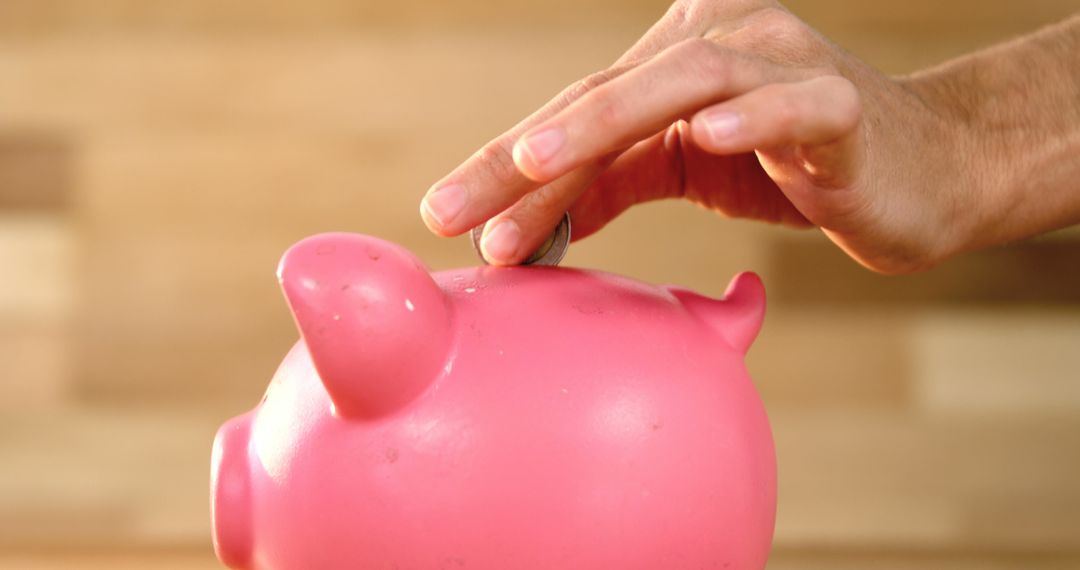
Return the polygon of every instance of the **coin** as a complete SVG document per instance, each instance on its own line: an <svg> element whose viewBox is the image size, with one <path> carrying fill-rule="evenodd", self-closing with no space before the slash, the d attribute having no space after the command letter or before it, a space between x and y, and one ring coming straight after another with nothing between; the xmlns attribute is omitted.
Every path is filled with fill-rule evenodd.
<svg viewBox="0 0 1080 570"><path fill-rule="evenodd" d="M534 265L555 266L563 259L569 246L571 234L571 222L569 213L565 213L558 225L552 233L539 248L523 261L521 265ZM480 246L485 224L472 229L471 238L474 249L482 261L487 265L487 261L484 257Z"/></svg>

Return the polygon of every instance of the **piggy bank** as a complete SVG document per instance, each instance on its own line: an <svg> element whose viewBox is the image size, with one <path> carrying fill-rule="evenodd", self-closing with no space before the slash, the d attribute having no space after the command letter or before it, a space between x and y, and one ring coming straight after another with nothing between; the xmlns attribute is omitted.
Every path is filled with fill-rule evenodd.
<svg viewBox="0 0 1080 570"><path fill-rule="evenodd" d="M775 516L775 453L766 414L742 361L764 318L764 292L760 280L750 272L737 275L719 301L677 287L660 287L605 273L554 267L477 267L433 273L404 248L372 237L339 233L309 237L290 248L279 263L278 278L301 337L275 374L259 406L223 425L214 442L211 485L214 544L219 560L236 569L297 570L555 570L761 570L766 564Z"/></svg>

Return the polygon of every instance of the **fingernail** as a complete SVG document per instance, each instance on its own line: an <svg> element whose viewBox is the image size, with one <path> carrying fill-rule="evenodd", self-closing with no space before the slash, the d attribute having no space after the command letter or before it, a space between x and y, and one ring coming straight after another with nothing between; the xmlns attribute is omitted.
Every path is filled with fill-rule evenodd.
<svg viewBox="0 0 1080 570"><path fill-rule="evenodd" d="M466 195L465 190L461 185L451 184L435 190L425 198L422 205L429 215L442 227L446 227L464 208L466 204Z"/></svg>
<svg viewBox="0 0 1080 570"><path fill-rule="evenodd" d="M521 233L517 224L511 220L504 220L496 225L482 240L482 248L486 258L490 261L495 262L508 263L514 261L520 243Z"/></svg>
<svg viewBox="0 0 1080 570"><path fill-rule="evenodd" d="M707 114L703 117L705 126L711 138L718 141L728 138L736 134L740 127L742 122L741 118L738 114L731 112L723 111L710 114Z"/></svg>
<svg viewBox="0 0 1080 570"><path fill-rule="evenodd" d="M540 165L550 160L561 148L565 141L565 133L558 127L547 129L531 135L524 139L519 143L535 165Z"/></svg>

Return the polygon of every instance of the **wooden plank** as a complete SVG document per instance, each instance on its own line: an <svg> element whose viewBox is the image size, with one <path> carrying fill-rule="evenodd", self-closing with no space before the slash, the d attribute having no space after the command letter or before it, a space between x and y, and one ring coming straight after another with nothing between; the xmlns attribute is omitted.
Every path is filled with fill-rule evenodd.
<svg viewBox="0 0 1080 570"><path fill-rule="evenodd" d="M133 29L204 33L300 33L318 31L367 31L391 28L406 29L472 29L510 25L516 28L539 26L556 27L579 25L582 19L595 23L651 22L661 16L669 4L666 0L595 0L588 3L560 0L492 4L483 0L461 0L433 3L422 0L406 0L390 4L368 0L319 0L311 2L272 1L257 8L242 2L217 2L213 0L196 0L173 6L129 0L103 0L90 3L83 0L60 0L43 5L32 0L7 0L0 11L0 32L25 36L93 31L129 32Z"/></svg>
<svg viewBox="0 0 1080 570"><path fill-rule="evenodd" d="M910 570L914 568L931 568L935 570L1072 570L1080 565L1080 555L1068 552L1057 553L999 550L972 551L960 549L916 550L860 549L856 548L808 549L792 549L778 548L773 551L768 566L768 570Z"/></svg>
<svg viewBox="0 0 1080 570"><path fill-rule="evenodd" d="M1075 548L1075 529L1080 522L1080 491L1074 483L1080 468L1080 457L1072 452L1072 444L1080 434L1080 422L1073 417L1050 420L1039 418L983 419L968 417L928 417L916 413L858 409L832 410L807 410L794 406L770 408L779 459L781 501L776 534L777 543L786 547L843 546L901 549L929 549L959 547L974 550L1000 548L1039 550ZM1024 516L1013 518L1005 513L1025 504Z"/></svg>
<svg viewBox="0 0 1080 570"><path fill-rule="evenodd" d="M59 132L36 129L12 130L0 130L0 213L12 211L62 213L70 207L75 164L75 147L69 136Z"/></svg>
<svg viewBox="0 0 1080 570"><path fill-rule="evenodd" d="M481 28L502 25L520 26L523 21L535 26L563 27L584 21L594 23L630 18L652 21L659 17L670 2L666 0L594 0L584 3L567 0L557 0L494 4L480 0L459 0L431 4L422 0L406 0L392 4L360 0L319 0L300 3L280 1L261 4L258 8L244 3L199 0L169 7L132 0L102 0L91 4L82 0L59 0L44 4L30 0L8 0L0 13L3 32L30 34L103 30L119 32L135 29L217 32L307 32L313 30L366 30L390 27L412 28L439 27ZM820 19L848 24L870 21L917 22L926 21L973 22L981 26L999 22L1031 21L1048 14L1067 13L1076 6L1067 0L1041 0L1020 4L1006 0L961 0L945 3L922 0L900 3L868 3L855 0L789 0L786 4L797 13L815 15Z"/></svg>
<svg viewBox="0 0 1080 570"><path fill-rule="evenodd" d="M0 324L0 376L4 394L0 401L0 414L52 410L66 400L71 390L70 345L68 335L70 331L63 325L8 319L1 319Z"/></svg>
<svg viewBox="0 0 1080 570"><path fill-rule="evenodd" d="M886 311L867 313L838 310L801 310L791 305L770 305L762 332L748 355L748 367L767 406L798 406L803 409L827 409L842 413L852 408L893 410L908 409L911 404L911 383L918 378L912 364L912 323L908 314Z"/></svg>
<svg viewBox="0 0 1080 570"><path fill-rule="evenodd" d="M30 410L7 412L0 417L0 453L4 458L4 469L0 470L0 553L18 545L114 545L181 543L204 542L209 535L208 490L209 450L215 430L227 416L216 403L208 402L203 412L108 408L88 409L60 405L48 411Z"/></svg>
<svg viewBox="0 0 1080 570"><path fill-rule="evenodd" d="M790 406L770 409L780 460L780 510L776 538L778 548L848 547L891 550L964 548L968 551L1066 552L1075 547L1075 531L1080 525L1080 492L1074 484L1080 461L1070 447L1080 432L1077 419L992 421L963 418L930 418L899 412L841 409L807 411ZM169 410L166 405L88 409L61 408L49 413L4 414L0 428L0 452L5 458L5 469L0 472L0 536L12 544L128 545L133 541L151 544L189 544L207 537L206 482L210 438L223 419L244 409L229 409L216 400L197 412L190 406ZM31 432L34 438L13 437Z"/></svg>
<svg viewBox="0 0 1080 570"><path fill-rule="evenodd" d="M903 551L847 549L817 550L778 548L771 553L768 570L909 570L913 568L932 568L936 570L1073 570L1080 565L1080 556L1071 553L938 551ZM221 566L205 544L204 546L112 549L68 549L37 552L26 548L7 554L0 554L0 570L220 570Z"/></svg>
<svg viewBox="0 0 1080 570"><path fill-rule="evenodd" d="M13 212L0 212L0 266L3 270L3 277L0 281L0 319L8 319L19 322L57 323L66 318L74 306L77 287L74 268L78 253L76 245L76 231L69 219L48 213Z"/></svg>
<svg viewBox="0 0 1080 570"><path fill-rule="evenodd" d="M476 262L466 242L433 239L415 218L418 197L437 176L574 79L610 63L664 9L666 1L532 2L501 6L469 0L438 4L409 0L395 5L336 0L249 5L204 0L167 6L133 0L36 2L0 1L0 109L19 120L14 157L5 162L24 188L44 188L7 201L33 210L70 212L75 225L0 219L0 362L0 375L20 381L0 409L0 568L217 568L208 547L206 484L210 438L221 421L252 406L295 335L272 278L283 248L305 234L331 229L366 231L403 243L437 268ZM853 265L820 237L724 220L680 203L661 203L636 209L593 238L574 246L567 262L719 294L736 270L759 269L770 290L770 317L749 361L774 421L780 459L781 507L773 569L1060 569L1080 566L1074 546L1080 520L1076 455L1069 445L1080 437L1068 378L1077 294L1076 239L1069 236L959 259L947 268L914 278L880 279ZM910 69L1037 26L1075 10L1075 0L915 2L870 5L849 0L795 1L790 6L830 37L891 72ZM61 343L65 318L78 302L74 347ZM1043 391L1023 392L1028 373L1045 381Z"/></svg>
<svg viewBox="0 0 1080 570"><path fill-rule="evenodd" d="M920 274L899 276L881 276L860 267L826 239L810 240L777 240L770 257L772 298L775 302L803 306L862 308L869 307L925 307L944 306L967 307L989 306L998 307L1073 305L1080 303L1080 243L1062 240L1034 240L996 249L959 256L938 267Z"/></svg>
<svg viewBox="0 0 1080 570"><path fill-rule="evenodd" d="M968 310L964 311L950 310L921 315L914 320L911 333L911 364L915 405L921 413L992 418L1035 417L1048 419L1080 416L1080 318L1080 311L1060 308L1035 311L1002 309L991 311Z"/></svg>

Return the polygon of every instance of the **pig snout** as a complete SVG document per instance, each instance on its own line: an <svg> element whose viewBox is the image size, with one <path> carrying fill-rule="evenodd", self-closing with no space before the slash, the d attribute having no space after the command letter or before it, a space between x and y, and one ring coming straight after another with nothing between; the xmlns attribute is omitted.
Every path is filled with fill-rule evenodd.
<svg viewBox="0 0 1080 570"><path fill-rule="evenodd" d="M211 507L213 540L216 553L220 560L230 567L239 570L249 569L253 547L248 449L250 438L251 418L249 413L232 419L219 429L214 442L211 469Z"/></svg>

